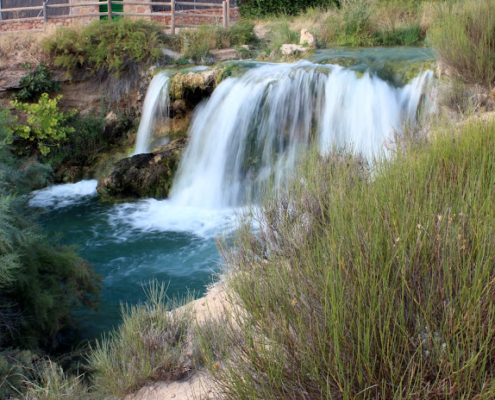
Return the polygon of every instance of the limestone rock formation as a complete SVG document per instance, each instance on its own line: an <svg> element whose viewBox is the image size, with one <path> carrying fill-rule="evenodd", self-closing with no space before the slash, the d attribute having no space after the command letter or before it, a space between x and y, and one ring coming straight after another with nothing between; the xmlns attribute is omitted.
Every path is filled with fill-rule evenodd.
<svg viewBox="0 0 495 400"><path fill-rule="evenodd" d="M292 44L283 44L281 47L281 51L283 55L287 56L294 55L298 53L303 53L308 52L309 48L301 46L302 45Z"/></svg>
<svg viewBox="0 0 495 400"><path fill-rule="evenodd" d="M162 199L168 197L174 175L178 167L182 155L187 145L187 138L182 138L173 141L167 145L158 148L149 153L135 155L124 159L114 164L110 173L99 180L97 189L103 199L122 200L126 200L140 198L151 198Z"/></svg>
<svg viewBox="0 0 495 400"><path fill-rule="evenodd" d="M303 45L307 45L311 47L316 47L317 45L317 43L314 35L310 33L307 29L302 29L301 31L300 44Z"/></svg>

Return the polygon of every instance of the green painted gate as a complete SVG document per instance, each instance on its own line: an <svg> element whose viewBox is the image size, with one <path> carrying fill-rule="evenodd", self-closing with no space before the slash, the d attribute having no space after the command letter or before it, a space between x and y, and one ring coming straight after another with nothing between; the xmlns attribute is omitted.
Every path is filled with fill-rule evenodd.
<svg viewBox="0 0 495 400"><path fill-rule="evenodd" d="M123 12L123 5L121 4L112 4L112 12ZM102 13L108 13L108 5L107 4L99 6L99 12ZM121 18L123 16L113 15L112 16L112 20ZM104 20L108 20L108 15L104 15L106 16L101 16L100 19ZM118 1L118 2L122 2L124 0L112 0L113 2ZM107 3L107 0L100 0L100 2L104 2Z"/></svg>

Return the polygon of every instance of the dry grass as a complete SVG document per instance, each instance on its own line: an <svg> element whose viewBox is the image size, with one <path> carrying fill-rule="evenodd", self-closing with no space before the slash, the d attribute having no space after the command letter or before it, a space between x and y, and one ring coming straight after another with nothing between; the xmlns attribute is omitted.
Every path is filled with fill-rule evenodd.
<svg viewBox="0 0 495 400"><path fill-rule="evenodd" d="M41 44L45 38L55 35L56 27L49 25L45 32L40 32L29 31L21 32L11 32L0 34L0 68L7 66L11 66L14 64L21 64L25 63L38 64L41 62L46 62L49 57L47 53L42 49Z"/></svg>

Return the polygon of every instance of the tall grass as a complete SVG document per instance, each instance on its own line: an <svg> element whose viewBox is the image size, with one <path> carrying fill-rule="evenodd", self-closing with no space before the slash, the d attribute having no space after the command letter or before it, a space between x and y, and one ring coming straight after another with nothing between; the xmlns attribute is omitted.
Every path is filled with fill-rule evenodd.
<svg viewBox="0 0 495 400"><path fill-rule="evenodd" d="M237 297L241 338L230 350L227 361L212 370L220 387L219 396L225 399L445 399L460 398L493 399L495 394L495 240L492 229L495 224L495 124L472 121L458 128L438 129L427 146L409 146L406 151L399 151L392 160L371 165L346 151L335 151L325 158L313 154L286 190L265 204L258 216L260 230L254 233L249 224L239 232L235 250L224 250L228 268L232 271L230 284Z"/></svg>
<svg viewBox="0 0 495 400"><path fill-rule="evenodd" d="M243 19L229 28L223 28L219 26L207 25L203 25L196 29L190 30L184 30L179 33L181 52L184 58L191 60L196 63L211 63L211 56L210 51L217 49L222 49L242 45L256 43L256 38L253 32L254 24Z"/></svg>
<svg viewBox="0 0 495 400"><path fill-rule="evenodd" d="M122 307L122 322L117 329L91 349L88 358L89 367L92 372L93 390L101 397L123 397L131 392L139 389L148 382L160 380L176 380L185 375L192 367L191 361L188 357L187 338L192 319L191 311L187 306L173 312L169 311L177 305L166 301L165 286L154 283L150 287L148 294L148 303L136 305L127 305Z"/></svg>
<svg viewBox="0 0 495 400"><path fill-rule="evenodd" d="M88 390L87 386L84 382L82 376L72 376L66 375L61 367L51 361L47 361L44 365L40 367L39 375L37 381L27 379L25 383L26 387L26 392L22 397L23 400L59 400L63 399L80 400L88 400L95 399Z"/></svg>
<svg viewBox="0 0 495 400"><path fill-rule="evenodd" d="M440 61L455 75L467 83L474 83L488 86L495 84L495 0L464 0L451 3L447 2L438 7L434 26L429 32L429 37Z"/></svg>

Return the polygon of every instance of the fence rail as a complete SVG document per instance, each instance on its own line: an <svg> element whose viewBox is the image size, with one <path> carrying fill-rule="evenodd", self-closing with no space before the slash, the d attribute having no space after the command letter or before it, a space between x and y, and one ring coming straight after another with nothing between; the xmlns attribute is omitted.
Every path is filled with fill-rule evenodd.
<svg viewBox="0 0 495 400"><path fill-rule="evenodd" d="M1 0L0 1L0 27L5 24L34 21L43 21L45 29L50 19L56 20L60 20L80 18L85 19L99 17L106 17L111 20L113 16L126 17L126 16L135 17L166 17L170 18L170 24L164 24L165 28L170 28L173 35L175 34L176 28L196 26L192 24L178 24L176 19L181 17L208 18L222 21L222 25L226 28L230 26L230 19L231 9L229 0L222 1L222 3L199 3L191 1L178 1L174 0L158 2L148 1L121 1L109 0L79 3L51 4L45 0L41 6L31 6L11 8L1 8ZM102 12L91 12L75 14L50 16L49 10L53 9L66 8L70 10L73 8L98 7L99 11L101 6L106 6L108 11ZM153 6L169 7L170 12L149 12L117 11L112 11L112 5L123 6L149 6L151 11ZM205 7L222 10L219 14L209 14L193 13L177 10L176 6ZM37 17L23 17L3 19L1 14L8 13L19 13L27 11L39 11Z"/></svg>

